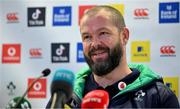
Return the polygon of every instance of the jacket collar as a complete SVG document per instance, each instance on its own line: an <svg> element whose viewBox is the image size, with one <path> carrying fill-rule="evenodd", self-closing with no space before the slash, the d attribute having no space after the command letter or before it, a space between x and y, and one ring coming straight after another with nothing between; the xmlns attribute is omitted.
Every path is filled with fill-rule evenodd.
<svg viewBox="0 0 180 109"><path fill-rule="evenodd" d="M134 69L133 68L137 69L140 73L140 75L135 81L130 84L126 86L126 88L121 91L115 96L114 97L136 89L146 85L150 83L155 80L160 79L161 77L155 73L147 66L143 64L128 64L129 68L130 68ZM85 80L90 73L91 75L91 71L89 67L86 67L84 68L76 74L76 77L74 87L74 91L77 96L81 99L82 99L83 95L82 95L84 91L84 88Z"/></svg>

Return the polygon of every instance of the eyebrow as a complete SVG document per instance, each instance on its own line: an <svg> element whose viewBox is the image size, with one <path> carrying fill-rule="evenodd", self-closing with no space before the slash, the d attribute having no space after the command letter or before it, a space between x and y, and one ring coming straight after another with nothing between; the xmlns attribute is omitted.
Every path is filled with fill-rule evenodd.
<svg viewBox="0 0 180 109"><path fill-rule="evenodd" d="M109 31L109 29L104 27L97 29L96 32L98 31L105 30Z"/></svg>
<svg viewBox="0 0 180 109"><path fill-rule="evenodd" d="M100 31L105 30L109 31L109 29L104 27L98 29L94 32L96 32ZM85 32L80 35L83 35L90 34L87 32Z"/></svg>

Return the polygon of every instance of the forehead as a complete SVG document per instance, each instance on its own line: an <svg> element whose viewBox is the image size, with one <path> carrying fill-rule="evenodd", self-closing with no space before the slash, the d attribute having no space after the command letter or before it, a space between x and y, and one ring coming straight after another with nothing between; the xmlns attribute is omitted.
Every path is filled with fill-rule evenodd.
<svg viewBox="0 0 180 109"><path fill-rule="evenodd" d="M103 10L100 10L100 11L88 14L85 14L82 18L80 24L81 24L85 22L93 20L93 19L97 19L97 20L102 18L107 19L109 19L110 13Z"/></svg>
<svg viewBox="0 0 180 109"><path fill-rule="evenodd" d="M114 26L111 19L110 18L108 14L109 13L99 13L94 16L90 16L86 15L81 19L80 26L80 31L82 32L90 30L96 30L102 28L110 27Z"/></svg>

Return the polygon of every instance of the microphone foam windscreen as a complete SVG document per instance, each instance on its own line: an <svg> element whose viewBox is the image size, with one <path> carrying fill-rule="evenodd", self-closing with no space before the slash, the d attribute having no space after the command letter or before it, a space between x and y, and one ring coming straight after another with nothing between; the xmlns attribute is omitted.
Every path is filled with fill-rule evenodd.
<svg viewBox="0 0 180 109"><path fill-rule="evenodd" d="M85 109L90 108L94 109L97 108L107 108L109 103L109 96L108 92L107 92L104 90L94 90L90 92L85 95L82 101L81 108Z"/></svg>
<svg viewBox="0 0 180 109"><path fill-rule="evenodd" d="M67 98L70 98L73 90L74 80L75 79L74 74L72 71L64 69L60 69L56 71L52 81L51 88L51 93L58 92L58 91L62 91L66 94Z"/></svg>

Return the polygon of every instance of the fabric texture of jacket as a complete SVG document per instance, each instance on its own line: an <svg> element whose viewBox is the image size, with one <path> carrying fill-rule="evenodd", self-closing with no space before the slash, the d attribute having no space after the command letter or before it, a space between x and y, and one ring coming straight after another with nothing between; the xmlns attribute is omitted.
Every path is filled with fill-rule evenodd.
<svg viewBox="0 0 180 109"><path fill-rule="evenodd" d="M109 104L109 108L179 108L179 103L176 96L175 95L169 88L164 85L161 77L155 73L147 66L143 64L128 64L129 68L133 68L137 69L140 73L139 77L136 80L130 84L126 86L126 88L122 90L118 93L111 99ZM76 76L76 80L74 86L74 93L70 104L72 107L79 108L81 103L82 97L83 99L84 86L86 79L86 78L91 72L91 70L87 67L78 72Z"/></svg>

